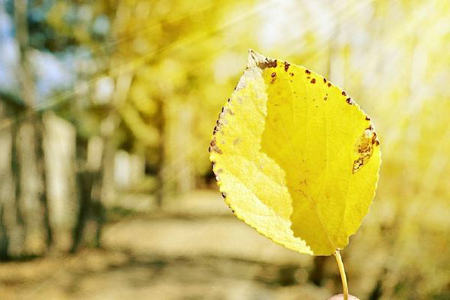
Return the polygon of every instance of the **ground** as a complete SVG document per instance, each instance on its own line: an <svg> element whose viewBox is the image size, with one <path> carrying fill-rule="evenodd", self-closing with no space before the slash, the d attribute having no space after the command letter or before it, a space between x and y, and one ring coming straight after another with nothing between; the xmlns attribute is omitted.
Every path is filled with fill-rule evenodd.
<svg viewBox="0 0 450 300"><path fill-rule="evenodd" d="M53 256L22 262L8 262L0 265L0 299L228 299L327 299L337 288L333 280L320 287L313 284L307 278L312 266L312 258L285 249L271 242L232 216L228 209L216 195L203 191L192 200L169 204L163 213L150 213L125 217L109 223L105 227L101 249L84 249L75 255Z"/></svg>

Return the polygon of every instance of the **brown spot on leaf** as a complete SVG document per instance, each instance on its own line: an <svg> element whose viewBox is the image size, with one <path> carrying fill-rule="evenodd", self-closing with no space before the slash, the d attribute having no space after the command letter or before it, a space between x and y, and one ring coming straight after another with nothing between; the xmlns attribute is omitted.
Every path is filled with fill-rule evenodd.
<svg viewBox="0 0 450 300"><path fill-rule="evenodd" d="M316 80L315 78L311 79L310 83L311 82L313 84L315 84Z"/></svg>
<svg viewBox="0 0 450 300"><path fill-rule="evenodd" d="M359 159L358 157L358 159L354 161L352 172L353 174L357 172L364 164L364 159L360 157Z"/></svg>
<svg viewBox="0 0 450 300"><path fill-rule="evenodd" d="M260 62L258 62L258 67L262 69L269 68L275 68L277 65L277 61L276 59L274 60L267 58L264 61Z"/></svg>
<svg viewBox="0 0 450 300"><path fill-rule="evenodd" d="M346 96L346 92L344 91L343 90L341 94L344 96Z"/></svg>
<svg viewBox="0 0 450 300"><path fill-rule="evenodd" d="M376 133L374 131L371 142L373 144L379 145L379 141L378 141Z"/></svg>
<svg viewBox="0 0 450 300"><path fill-rule="evenodd" d="M223 198L226 198L226 194L227 193L223 192L221 194Z"/></svg>
<svg viewBox="0 0 450 300"><path fill-rule="evenodd" d="M326 78L323 78L323 82L326 83L327 82Z"/></svg>
<svg viewBox="0 0 450 300"><path fill-rule="evenodd" d="M218 153L219 154L223 154L222 150L219 148L216 142L215 136L210 143L209 152L214 151Z"/></svg>
<svg viewBox="0 0 450 300"><path fill-rule="evenodd" d="M307 68L305 71L306 74L311 74L311 73Z"/></svg>
<svg viewBox="0 0 450 300"><path fill-rule="evenodd" d="M372 127L368 127L370 128L365 129L363 133L358 140L355 146L355 150L359 157L354 161L352 171L353 174L359 170L366 164L367 164L373 153L373 144L375 144L377 140L376 137L376 133L374 132Z"/></svg>
<svg viewBox="0 0 450 300"><path fill-rule="evenodd" d="M352 99L351 98L347 98L346 101L348 104L352 105L353 103Z"/></svg>
<svg viewBox="0 0 450 300"><path fill-rule="evenodd" d="M367 117L366 115L365 120L370 121L370 117L368 115Z"/></svg>
<svg viewBox="0 0 450 300"><path fill-rule="evenodd" d="M294 73L292 72L289 73L290 76L294 76Z"/></svg>
<svg viewBox="0 0 450 300"><path fill-rule="evenodd" d="M331 83L329 81L327 85L329 87L331 87Z"/></svg>
<svg viewBox="0 0 450 300"><path fill-rule="evenodd" d="M276 77L276 72L272 72L271 75L272 78Z"/></svg>
<svg viewBox="0 0 450 300"><path fill-rule="evenodd" d="M287 72L290 66L291 65L287 62L284 62L284 70Z"/></svg>
<svg viewBox="0 0 450 300"><path fill-rule="evenodd" d="M220 117L218 117L220 118L216 120L216 124L214 128L213 134L215 134L219 131L220 131L222 127L222 123Z"/></svg>

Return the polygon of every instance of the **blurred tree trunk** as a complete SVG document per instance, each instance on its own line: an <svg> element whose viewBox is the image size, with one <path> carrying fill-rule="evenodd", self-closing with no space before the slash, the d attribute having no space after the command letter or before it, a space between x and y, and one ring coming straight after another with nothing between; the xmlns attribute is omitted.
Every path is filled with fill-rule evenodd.
<svg viewBox="0 0 450 300"><path fill-rule="evenodd" d="M79 140L77 142L77 152L78 170L77 179L79 203L80 205L77 224L74 230L72 252L76 251L80 246L85 245L96 247L101 247L101 238L102 228L105 221L105 207L114 205L116 194L114 177L115 163L115 155L117 150L116 131L120 123L120 117L116 109L124 100L127 95L131 81L131 77L129 74L119 75L116 81L115 90L107 115L101 122L100 135L92 137L86 142Z"/></svg>
<svg viewBox="0 0 450 300"><path fill-rule="evenodd" d="M165 152L166 148L165 145L166 134L165 127L165 115L164 104L162 99L157 99L157 113L156 128L160 135L158 143L157 167L158 167L157 177L156 194L156 202L157 206L161 208L163 204L166 192L166 188L168 172L168 168L165 168L166 158Z"/></svg>
<svg viewBox="0 0 450 300"><path fill-rule="evenodd" d="M75 226L78 209L78 200L76 195L75 154L76 132L72 124L58 117L53 112L48 112L44 114L45 135L44 138L44 144L47 186L46 186L48 202L49 221L53 234L52 236L54 243L51 248L58 251L69 251L72 242L70 238L72 230Z"/></svg>
<svg viewBox="0 0 450 300"><path fill-rule="evenodd" d="M99 136L95 136L88 139L87 141L79 137L76 142L77 148L77 169L76 178L78 194L77 195L79 206L76 224L73 231L71 252L77 251L81 246L100 247L100 239L101 227L103 223L103 207L100 202L102 158L104 146L102 140Z"/></svg>
<svg viewBox="0 0 450 300"><path fill-rule="evenodd" d="M42 146L42 135L43 129L41 117L34 110L36 103L36 99L34 83L29 63L28 48L27 0L16 0L14 10L15 15L16 37L19 47L19 57L20 65L18 70L22 93L22 97L27 107L24 115L24 119L18 126L18 132L16 140L17 148L18 168L19 176L17 184L19 185L18 192L18 207L24 226L24 244L23 255L36 255L43 254L51 242L51 231L48 222L48 212L45 191L45 177Z"/></svg>
<svg viewBox="0 0 450 300"><path fill-rule="evenodd" d="M5 220L4 211L6 206L7 206L14 202L14 185L12 182L12 171L11 167L12 157L12 138L11 129L5 111L6 109L1 96L0 98L0 174L0 260L4 260L7 259L8 255L9 235L7 231L7 220Z"/></svg>
<svg viewBox="0 0 450 300"><path fill-rule="evenodd" d="M195 186L194 167L193 163L195 160L191 148L186 146L194 143L192 133L194 128L193 119L193 112L192 105L188 102L177 102L171 105L168 105L171 116L166 116L165 121L166 132L165 139L162 140L162 148L165 152L166 159L162 161L166 176L165 180L166 190L170 189L171 193L178 195L190 192Z"/></svg>
<svg viewBox="0 0 450 300"><path fill-rule="evenodd" d="M102 125L102 136L103 148L101 160L101 188L100 193L101 203L105 206L110 206L114 204L115 198L115 184L114 179L115 157L116 149L117 147L115 139L114 133L118 126L119 121L119 117L115 111L110 111L106 119L103 120Z"/></svg>
<svg viewBox="0 0 450 300"><path fill-rule="evenodd" d="M179 129L176 136L177 146L178 153L180 154L180 158L176 160L176 164L175 168L178 170L177 175L177 192L181 194L187 193L193 190L195 184L194 175L194 168L193 163L194 159L192 156L192 151L186 151L186 146L194 142L192 137L193 125L192 123L193 119L193 114L191 106L187 103L183 103L183 104L179 110L178 115L179 115L178 122Z"/></svg>
<svg viewBox="0 0 450 300"><path fill-rule="evenodd" d="M1 229L0 238L0 259L4 260L12 256L17 256L22 253L23 243L23 227L19 219L18 212L18 208L16 204L16 184L14 168L15 150L14 138L15 130L14 121L8 115L7 103L0 97L0 120L2 120L0 130L0 212L0 225Z"/></svg>
<svg viewBox="0 0 450 300"><path fill-rule="evenodd" d="M39 128L36 123L39 122L38 118L29 118L20 123L16 141L19 172L19 194L18 203L20 214L24 224L25 235L24 240L24 255L39 255L44 253L46 248L46 243L49 242L48 227L45 223L45 217L48 216L45 202L44 177L41 163L43 159L39 150L40 146L38 132Z"/></svg>

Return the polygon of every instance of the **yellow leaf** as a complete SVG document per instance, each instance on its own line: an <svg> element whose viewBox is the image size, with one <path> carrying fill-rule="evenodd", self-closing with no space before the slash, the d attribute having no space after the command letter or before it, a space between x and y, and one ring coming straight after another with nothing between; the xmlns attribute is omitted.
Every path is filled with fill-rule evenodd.
<svg viewBox="0 0 450 300"><path fill-rule="evenodd" d="M217 180L226 202L232 209L236 216L270 239L292 250L313 255L330 255L348 244L348 237L356 232L367 212L375 192L381 160L378 139L369 118L345 92L321 76L303 67L267 58L250 50L248 66L231 97L220 113L210 146L210 157Z"/></svg>

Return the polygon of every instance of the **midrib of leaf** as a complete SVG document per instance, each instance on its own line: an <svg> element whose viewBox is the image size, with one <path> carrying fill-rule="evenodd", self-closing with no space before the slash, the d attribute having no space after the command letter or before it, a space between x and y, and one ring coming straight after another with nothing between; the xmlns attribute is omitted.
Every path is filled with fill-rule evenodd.
<svg viewBox="0 0 450 300"><path fill-rule="evenodd" d="M333 248L336 248L334 244L330 238L329 234L322 220L320 213L314 200L309 197L306 198L310 200L310 202L313 207L313 211L314 211L325 235L328 241ZM307 128L306 130L306 141L308 141L308 134L309 130ZM308 121L308 112L306 115L306 121L307 127L310 122L308 122ZM326 157L327 166L328 168L328 148L327 150L327 159ZM310 105L310 101L306 101L306 105L308 106ZM328 137L326 133L326 142L328 139ZM310 111L309 110L307 106L306 112ZM323 187L323 183L320 188L322 189ZM308 86L305 90L309 90ZM327 174L326 172L325 175Z"/></svg>
<svg viewBox="0 0 450 300"><path fill-rule="evenodd" d="M324 234L326 238L332 247L336 249L335 245L332 241L328 232L323 222L318 208L314 200L309 197L303 197L309 200L312 205L314 213L315 213ZM294 123L294 128L297 128L296 123L294 112L294 108L295 102L301 95L295 96L292 88L292 84L288 77L286 80L286 76L279 76L287 81L289 88L291 96L292 114L291 117L293 125ZM325 124L326 135L325 133L326 141L326 145L327 157L326 162L325 177L329 173L327 172L328 168L328 138L327 119ZM295 153L295 148L292 144L291 139L287 138L291 147L292 153ZM305 110L306 112L305 116L307 127L309 123L308 118L308 107ZM305 143L308 139L308 134L309 130L305 128ZM292 201L295 201L293 196L288 185L288 190L291 197ZM307 97L305 102L307 106L309 106L310 104ZM303 82L306 90L310 88ZM284 170L285 174L287 174L286 170L280 165L280 167ZM308 243L304 238L300 237L300 238ZM294 213L293 206L292 204L292 213ZM269 101L269 94L267 97L267 101ZM323 188L323 183L321 186L321 191ZM283 128L285 133L287 131Z"/></svg>

